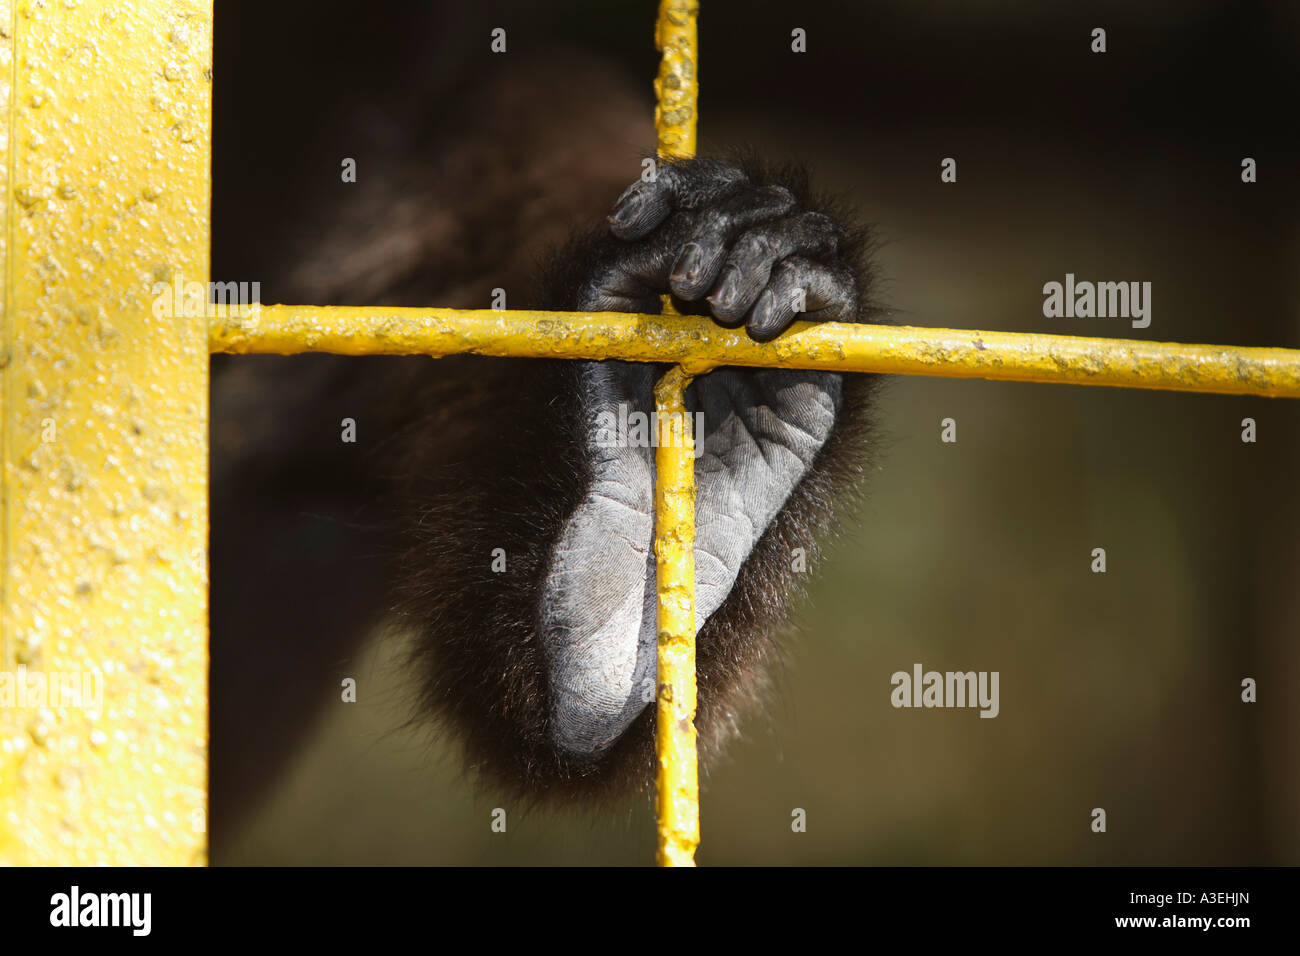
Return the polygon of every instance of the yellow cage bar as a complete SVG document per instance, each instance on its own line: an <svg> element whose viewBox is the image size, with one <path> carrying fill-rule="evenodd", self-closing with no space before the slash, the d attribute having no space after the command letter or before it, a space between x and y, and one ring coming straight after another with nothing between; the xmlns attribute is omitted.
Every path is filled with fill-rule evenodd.
<svg viewBox="0 0 1300 956"><path fill-rule="evenodd" d="M468 353L497 356L673 362L696 374L724 365L971 378L1010 381L1107 386L1300 398L1300 350L1186 344L1026 333L834 323L797 323L772 343L756 343L741 329L727 329L704 317L673 315L264 305L255 317L214 319L211 324L211 348L216 352L288 354L311 351L352 355L413 354L440 356Z"/></svg>
<svg viewBox="0 0 1300 956"><path fill-rule="evenodd" d="M210 164L211 8L207 0L127 0L106 11L99 4L14 5L0 1L0 100L8 122L1 125L0 273L4 282L0 332L0 677L23 675L77 674L102 682L102 700L89 707L6 706L0 682L0 863L191 863L205 860L207 351L368 354L490 355L667 362L676 365L655 388L659 412L681 411L689 378L721 365L824 369L1300 397L1300 351L939 329L802 323L768 345L699 317L407 309L264 306L250 317L207 320L182 314L190 283L208 283ZM656 453L656 546L660 620L657 726L660 863L690 865L699 839L695 741L692 436L686 431ZM694 155L698 99L697 0L663 0L655 31L664 58L655 85L660 156Z"/></svg>
<svg viewBox="0 0 1300 956"><path fill-rule="evenodd" d="M209 281L211 11L208 3L144 0L110 5L0 2L4 135L3 324L0 435L3 509L0 528L0 862L31 864L201 864L206 854L207 649L206 644L208 339L205 319L155 306L154 288Z"/></svg>
<svg viewBox="0 0 1300 956"><path fill-rule="evenodd" d="M661 421L670 421L670 440L656 448L655 537L657 608L656 757L657 862L662 866L694 866L694 853L700 841L697 738L694 724L697 699L695 605L695 478L691 416L686 414L685 391L692 376L680 365L664 374L655 387L656 409ZM656 43L663 56L655 87L657 102L655 117L658 157L665 159L687 159L695 156L698 94L698 0L663 0L656 26ZM671 312L671 302L665 297L665 310Z"/></svg>

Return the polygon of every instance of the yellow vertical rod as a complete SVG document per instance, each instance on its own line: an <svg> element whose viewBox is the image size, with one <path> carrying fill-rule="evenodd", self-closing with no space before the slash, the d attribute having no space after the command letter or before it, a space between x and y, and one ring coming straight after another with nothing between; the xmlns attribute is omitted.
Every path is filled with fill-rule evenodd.
<svg viewBox="0 0 1300 956"><path fill-rule="evenodd" d="M700 840L696 730L695 576L694 551L695 526L694 439L685 405L685 390L692 376L675 366L655 386L656 409L661 426L656 468L657 682L656 725L658 863L662 866L694 866L694 854ZM656 28L656 42L663 55L655 87L658 102L655 117L659 158L689 158L695 155L698 88L697 0L662 0Z"/></svg>
<svg viewBox="0 0 1300 956"><path fill-rule="evenodd" d="M659 157L664 158L690 158L695 155L698 93L698 41L697 34L698 0L662 0L656 27L656 44L662 55L659 73L654 83L657 99L655 119Z"/></svg>
<svg viewBox="0 0 1300 956"><path fill-rule="evenodd" d="M694 543L695 529L694 439L683 396L691 377L677 366L664 374L655 386L656 410L660 427L656 461L655 505L656 509L657 641L657 703L656 726L657 764L658 863L665 866L692 866L699 839L697 744L694 720L696 714L695 581Z"/></svg>
<svg viewBox="0 0 1300 956"><path fill-rule="evenodd" d="M172 865L204 862L206 847L207 649L206 645L208 344L205 311L209 266L211 7L209 0L121 0L115 3L0 2L0 78L4 115L0 331L0 864Z"/></svg>

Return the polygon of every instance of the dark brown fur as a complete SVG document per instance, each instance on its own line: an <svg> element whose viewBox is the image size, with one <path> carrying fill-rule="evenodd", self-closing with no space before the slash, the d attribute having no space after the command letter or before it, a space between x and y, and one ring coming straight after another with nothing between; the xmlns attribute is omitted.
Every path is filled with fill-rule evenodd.
<svg viewBox="0 0 1300 956"><path fill-rule="evenodd" d="M652 777L653 708L647 708L620 741L595 763L577 762L555 749L549 727L547 680L537 632L536 607L551 547L585 491L589 474L579 453L582 439L574 362L468 358L445 368L418 401L431 411L399 444L410 452L396 470L404 476L398 527L407 540L399 580L399 605L418 638L413 661L423 677L425 710L442 714L464 738L468 765L491 781L532 799L581 801L646 786ZM732 592L699 633L697 665L699 686L698 732L705 764L740 728L744 715L763 698L792 602L801 595L807 574L792 571L790 553L802 546L812 569L839 502L856 486L867 459L868 413L874 378L848 376L840 421L828 444L743 566ZM811 194L806 174L798 167L769 168L751 154L736 157L754 184L780 183L793 191L802 206L834 214L846 227L845 257L860 262L860 287L869 302L868 235L837 203ZM544 271L537 306L570 309L577 290L613 240L600 226L565 245ZM494 548L506 550L507 571L494 574L490 560Z"/></svg>
<svg viewBox="0 0 1300 956"><path fill-rule="evenodd" d="M572 372L569 363L536 361L521 370L519 360L470 358L430 389L453 401L412 429L404 481L402 530L408 541L400 576L400 603L407 623L419 633L414 660L424 681L423 708L442 715L464 738L467 764L493 783L530 799L585 802L645 786L651 780L653 708L648 708L614 747L594 766L571 761L555 750L549 734L545 672L536 633L536 600L550 548L585 487L572 400ZM800 596L807 576L791 570L792 549L805 547L811 568L836 512L864 473L872 380L858 376L847 383L841 425L743 567L730 596L700 631L698 647L699 708L697 726L705 765L740 728L743 718L763 698L792 602ZM508 553L506 573L492 573L490 553L499 546Z"/></svg>
<svg viewBox="0 0 1300 956"><path fill-rule="evenodd" d="M467 763L486 780L538 799L588 799L636 788L651 779L651 708L596 766L573 764L551 748L547 727L547 688L533 629L536 594L550 544L577 501L586 477L578 443L573 363L468 357L383 359L302 356L214 358L212 433L213 827L218 840L261 790L351 667L357 648L378 621L395 609L414 634L420 720L435 713L465 741ZM420 155L361 173L370 185L264 275L265 301L484 307L493 287L506 288L511 308L531 304L522 290L542 274L533 303L558 307L589 261L590 233L540 271L541 252L582 223L598 222L634 172L648 140L648 96L598 67L575 85L572 68L521 62L469 98ZM832 509L863 471L870 380L857 376L846 383L842 425L742 569L734 591L700 634L700 735L705 765L765 690L790 605L806 578L789 570L790 549L803 546L814 559L817 538L833 521ZM339 442L340 418L356 418L360 439L354 447ZM490 572L492 549L507 551L507 573Z"/></svg>

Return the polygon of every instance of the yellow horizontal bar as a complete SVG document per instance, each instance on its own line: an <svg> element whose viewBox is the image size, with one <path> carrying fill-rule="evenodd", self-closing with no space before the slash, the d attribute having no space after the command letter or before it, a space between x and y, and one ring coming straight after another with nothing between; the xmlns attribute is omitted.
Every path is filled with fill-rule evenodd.
<svg viewBox="0 0 1300 956"><path fill-rule="evenodd" d="M832 323L799 323L772 343L756 343L742 330L725 329L706 317L631 314L277 305L255 307L250 316L213 318L210 322L210 345L213 352L252 353L424 354L438 356L468 353L497 356L646 361L678 364L697 374L722 365L790 368L1126 387L1300 398L1300 350L1200 345L1038 334Z"/></svg>

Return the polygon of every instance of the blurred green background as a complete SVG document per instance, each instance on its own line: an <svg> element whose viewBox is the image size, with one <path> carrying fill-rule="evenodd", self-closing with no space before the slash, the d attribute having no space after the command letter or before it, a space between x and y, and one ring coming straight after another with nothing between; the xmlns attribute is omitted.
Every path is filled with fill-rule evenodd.
<svg viewBox="0 0 1300 956"><path fill-rule="evenodd" d="M940 379L894 378L883 391L867 503L845 519L791 642L775 698L703 783L701 864L1294 864L1300 861L1300 402ZM701 150L744 142L809 163L821 184L847 193L878 227L883 301L907 324L1300 348L1300 148L1294 128L1300 19L1294 4L1228 3L1037 5L1010 2L759 5L703 0ZM598 813L529 810L474 787L453 744L404 727L409 699L395 639L373 639L356 665L358 704L331 704L258 813L213 845L214 863L647 864L654 856L650 799ZM488 22L509 15L610 56L650 85L652 4L559 4L477 11ZM1117 319L1044 319L1041 286L1070 272L1080 279L1151 281L1153 324L1140 331ZM892 709L890 675L920 662L928 670L999 670L1002 713L990 721L967 709ZM1108 27L1110 53L1088 54L1091 27ZM789 30L808 29L809 54L788 54ZM1240 183L1241 157L1258 159L1259 183ZM957 158L958 184L939 182L939 160ZM1240 702L1244 677L1259 681L1259 702ZM1090 832L1093 807L1107 810L1107 833ZM940 442L940 421L955 418L958 442ZM1094 547L1107 549L1107 573L1090 572ZM493 808L507 809L507 833L490 831ZM1244 417L1258 422L1258 442L1240 441ZM807 832L791 832L792 809L807 810Z"/></svg>

